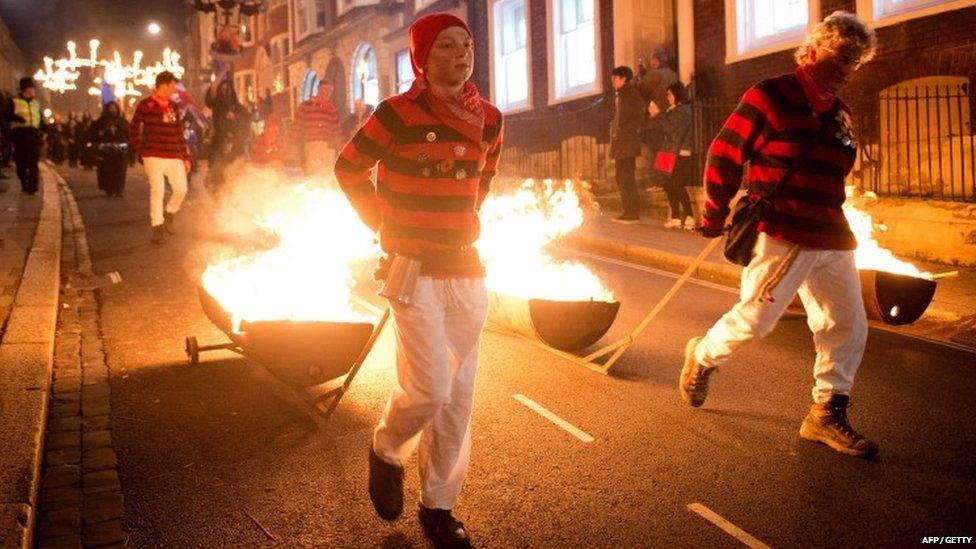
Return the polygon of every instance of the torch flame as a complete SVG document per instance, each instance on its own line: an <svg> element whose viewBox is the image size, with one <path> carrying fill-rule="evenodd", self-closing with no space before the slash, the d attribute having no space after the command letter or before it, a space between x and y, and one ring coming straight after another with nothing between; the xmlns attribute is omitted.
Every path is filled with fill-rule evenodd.
<svg viewBox="0 0 976 549"><path fill-rule="evenodd" d="M548 179L538 183L530 178L510 192L499 192L489 195L481 208L482 234L477 245L487 269L487 286L493 292L520 297L564 301L614 301L614 296L591 270L579 262L555 260L544 249L555 240L579 228L584 218L579 195L571 179L560 183Z"/></svg>
<svg viewBox="0 0 976 549"><path fill-rule="evenodd" d="M899 259L890 251L884 248L879 244L874 235L875 228L882 232L888 229L884 225L876 224L870 214L856 205L851 199L854 195L854 188L849 186L847 190L848 201L844 204L843 209L845 216L857 242L857 247L855 251L855 263L860 270L874 270L915 277L932 279L932 273L920 270L912 264ZM873 193L866 193L863 197L868 198L874 197Z"/></svg>

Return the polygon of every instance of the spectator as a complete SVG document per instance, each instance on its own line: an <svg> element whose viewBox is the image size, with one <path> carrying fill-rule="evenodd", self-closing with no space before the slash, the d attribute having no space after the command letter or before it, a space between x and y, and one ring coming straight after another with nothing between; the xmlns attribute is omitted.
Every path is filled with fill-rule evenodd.
<svg viewBox="0 0 976 549"><path fill-rule="evenodd" d="M8 107L7 116L11 123L11 137L14 147L15 162L23 193L30 195L35 195L39 188L39 169L38 165L41 151L42 139L41 132L45 125L41 117L41 110L38 102L35 97L35 83L31 77L24 77L19 82L20 94L12 100Z"/></svg>
<svg viewBox="0 0 976 549"><path fill-rule="evenodd" d="M94 146L90 139L90 129L93 123L90 113L86 112L82 115L77 131L76 139L79 149L78 162L86 170L93 170L97 162Z"/></svg>
<svg viewBox="0 0 976 549"><path fill-rule="evenodd" d="M93 143L93 148L98 156L97 173L98 188L105 192L107 196L121 198L124 189L126 176L129 132L129 126L115 101L105 103L101 116L92 125L89 131L88 140Z"/></svg>
<svg viewBox="0 0 976 549"><path fill-rule="evenodd" d="M331 172L335 159L335 151L340 134L337 111L331 99L333 87L329 82L322 81L319 86L317 95L304 102L299 106L296 118L298 135L304 146L305 162L305 175L315 175Z"/></svg>
<svg viewBox="0 0 976 549"><path fill-rule="evenodd" d="M668 58L662 50L655 50L649 60L650 68L645 67L641 59L638 63L638 70L639 90L645 103L655 102L662 111L667 109L669 104L666 95L671 85L679 80L677 75L668 65Z"/></svg>
<svg viewBox="0 0 976 549"><path fill-rule="evenodd" d="M48 158L54 163L59 165L63 163L67 156L66 152L64 135L66 131L66 126L60 114L55 114L51 125L47 133L47 144Z"/></svg>
<svg viewBox="0 0 976 549"><path fill-rule="evenodd" d="M171 99L179 81L173 73L165 71L156 76L154 94L139 102L130 125L130 146L135 154L140 156L145 167L150 189L149 211L152 230L152 241L158 244L164 242L167 233L173 234L173 223L187 192L187 175L191 166L179 112ZM169 202L164 205L165 184L168 179L172 191Z"/></svg>
<svg viewBox="0 0 976 549"><path fill-rule="evenodd" d="M669 87L666 96L669 106L666 112L661 113L654 102L648 103L648 111L651 117L647 130L661 136L661 146L659 154L673 155L674 163L664 182L664 189L668 197L670 208L670 217L665 223L665 228L677 228L694 229L695 225L690 198L686 186L695 184L696 179L692 159L692 111L688 100L686 87L680 82L674 82Z"/></svg>
<svg viewBox="0 0 976 549"><path fill-rule="evenodd" d="M218 187L223 183L226 167L245 154L250 135L251 114L239 101L227 66L222 65L205 96L205 103L212 111L213 131L210 144L209 167L209 183Z"/></svg>
<svg viewBox="0 0 976 549"><path fill-rule="evenodd" d="M611 82L615 91L615 102L611 132L610 155L615 160L615 176L621 198L623 213L612 221L627 224L637 223L639 219L640 204L635 174L636 159L641 153L640 141L644 118L644 108L642 99L634 81L634 75L632 69L626 66L619 66L612 71Z"/></svg>
<svg viewBox="0 0 976 549"><path fill-rule="evenodd" d="M76 113L69 112L65 135L68 154L68 163L69 167L77 167L80 150L78 146L77 133L78 133L79 119Z"/></svg>

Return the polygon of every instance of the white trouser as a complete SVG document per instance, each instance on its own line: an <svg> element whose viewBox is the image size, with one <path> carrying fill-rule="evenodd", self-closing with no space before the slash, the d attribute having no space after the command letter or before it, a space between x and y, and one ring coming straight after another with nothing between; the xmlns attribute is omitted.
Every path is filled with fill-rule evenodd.
<svg viewBox="0 0 976 549"><path fill-rule="evenodd" d="M319 175L325 173L333 173L335 161L336 160L334 148L327 141L310 141L305 143L304 148L305 158L304 169L306 175Z"/></svg>
<svg viewBox="0 0 976 549"><path fill-rule="evenodd" d="M480 339L487 313L487 293L484 278L435 279L428 277L419 277L411 306L393 305L397 347L398 386L394 388L381 420L374 433L373 448L378 456L389 463L402 466L419 443L419 471L421 483L421 503L427 508L452 509L460 492L469 463L471 442L470 425Z"/></svg>
<svg viewBox="0 0 976 549"><path fill-rule="evenodd" d="M809 249L775 240L764 234L760 234L752 261L742 272L740 301L711 328L696 348L695 357L703 366L717 366L725 362L733 352L749 341L763 337L771 331L798 291L806 312L816 350L813 398L818 403L827 401L832 394L848 395L862 358L867 336L867 324L853 252Z"/></svg>
<svg viewBox="0 0 976 549"><path fill-rule="evenodd" d="M178 212L186 195L187 189L187 176L184 161L178 158L142 157L150 188L150 201L149 205L151 226L157 226L163 224L164 218L164 205L165 183L168 180L172 192L165 209L166 213L174 214Z"/></svg>

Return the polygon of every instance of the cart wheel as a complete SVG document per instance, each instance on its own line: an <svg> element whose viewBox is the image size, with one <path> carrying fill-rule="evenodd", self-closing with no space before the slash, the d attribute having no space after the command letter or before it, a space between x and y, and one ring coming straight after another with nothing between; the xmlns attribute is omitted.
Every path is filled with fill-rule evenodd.
<svg viewBox="0 0 976 549"><path fill-rule="evenodd" d="M198 342L195 336L186 337L185 348L189 365L195 365L199 363L199 355L200 351Z"/></svg>

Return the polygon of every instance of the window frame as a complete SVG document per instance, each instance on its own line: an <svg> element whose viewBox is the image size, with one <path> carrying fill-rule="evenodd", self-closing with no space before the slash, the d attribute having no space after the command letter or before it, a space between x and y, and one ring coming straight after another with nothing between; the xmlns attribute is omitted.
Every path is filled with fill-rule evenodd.
<svg viewBox="0 0 976 549"><path fill-rule="evenodd" d="M361 41L354 49L350 64L349 77L350 91L348 99L348 106L351 110L355 110L355 105L357 89L356 87L359 82L357 72L359 59L363 52L367 53L362 59L368 59L368 52L372 52L372 56L374 64L374 72L373 77L369 81L376 80L377 99L375 103L366 102L366 95L365 86L362 92L362 99L367 103L376 107L379 102L383 100L380 83L379 60L379 55L375 46L371 42Z"/></svg>
<svg viewBox="0 0 976 549"><path fill-rule="evenodd" d="M725 0L725 39L726 44L725 63L729 65L741 61L797 48L802 44L805 37L821 19L820 15L821 11L820 0L808 0L808 19L806 27L795 35L790 35L779 40L767 38L760 44L742 53L738 52L738 40L739 32L738 9L739 2L751 2L755 0Z"/></svg>
<svg viewBox="0 0 976 549"><path fill-rule="evenodd" d="M489 70L490 96L493 103L502 113L511 114L533 110L532 46L530 4L529 0L489 0L488 5ZM521 1L523 5L523 10L525 17L526 34L525 45L527 93L525 100L519 102L502 104L499 100L496 87L497 81L496 44L497 46L495 19L495 13L497 6L516 1Z"/></svg>
<svg viewBox="0 0 976 549"><path fill-rule="evenodd" d="M336 4L336 12L337 16L341 16L359 7L370 6L374 6L380 4L379 0L334 0Z"/></svg>
<svg viewBox="0 0 976 549"><path fill-rule="evenodd" d="M319 7L326 8L325 3L318 0L293 0L292 16L295 22L294 26L295 34L295 41L299 42L313 35L324 31L324 25L319 25ZM306 28L305 33L301 32L300 22L301 18L298 13L299 7L299 3L306 8L305 20Z"/></svg>
<svg viewBox="0 0 976 549"><path fill-rule="evenodd" d="M414 0L414 12L417 13L429 7L439 0Z"/></svg>
<svg viewBox="0 0 976 549"><path fill-rule="evenodd" d="M242 33L242 40L241 45L244 47L250 47L254 46L257 40L258 28L258 21L257 16L253 15L251 16L245 16L244 19ZM249 35L250 39L245 38Z"/></svg>
<svg viewBox="0 0 976 549"><path fill-rule="evenodd" d="M409 48L405 48L394 53L394 79L395 93L400 94L406 92L413 84L416 78L412 71L412 66L410 62ZM405 55L408 62L410 79L409 80L401 80L400 67L400 61L401 55ZM405 89L401 90L401 85L407 85Z"/></svg>
<svg viewBox="0 0 976 549"><path fill-rule="evenodd" d="M878 28L901 23L915 19L973 6L972 0L950 0L926 6L905 7L890 14L878 17L878 6L879 0L856 0L856 13L872 28Z"/></svg>
<svg viewBox="0 0 976 549"><path fill-rule="evenodd" d="M557 98L557 67L556 47L555 20L557 16L561 16L562 12L556 10L556 3L565 0L547 0L547 60L549 68L548 75L548 105L552 106L588 97L599 95L604 92L604 83L603 70L600 1L596 0L591 0L594 6L594 55L595 63L593 84L587 88L580 88Z"/></svg>

